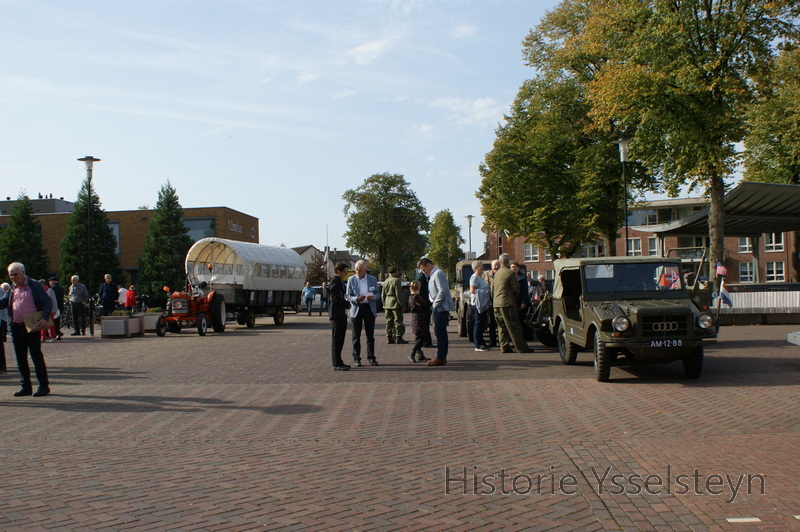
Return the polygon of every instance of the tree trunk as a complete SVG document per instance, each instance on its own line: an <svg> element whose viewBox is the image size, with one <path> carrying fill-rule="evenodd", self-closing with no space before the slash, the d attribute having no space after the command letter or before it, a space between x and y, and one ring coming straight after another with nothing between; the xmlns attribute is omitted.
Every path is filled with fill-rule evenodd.
<svg viewBox="0 0 800 532"><path fill-rule="evenodd" d="M724 194L724 181L715 171L711 176L710 185L709 237L710 243L710 269L712 282L716 282L716 260L724 264L724 210L723 206Z"/></svg>

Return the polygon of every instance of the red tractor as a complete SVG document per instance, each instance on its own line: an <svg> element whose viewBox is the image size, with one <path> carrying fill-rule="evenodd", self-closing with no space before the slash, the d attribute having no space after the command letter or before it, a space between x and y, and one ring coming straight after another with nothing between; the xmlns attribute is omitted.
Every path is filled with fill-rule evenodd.
<svg viewBox="0 0 800 532"><path fill-rule="evenodd" d="M170 287L164 287L164 291L169 294L164 315L159 317L156 324L156 332L158 336L165 336L166 332L179 333L183 326L196 326L199 336L205 336L210 322L214 332L220 333L224 332L226 323L226 310L224 297L215 291L203 292L208 285L204 282L197 286L188 283L187 291L170 293Z"/></svg>

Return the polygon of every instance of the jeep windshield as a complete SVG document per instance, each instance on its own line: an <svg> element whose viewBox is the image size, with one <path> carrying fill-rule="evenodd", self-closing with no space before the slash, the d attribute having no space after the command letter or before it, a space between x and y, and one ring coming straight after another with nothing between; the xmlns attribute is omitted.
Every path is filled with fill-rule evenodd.
<svg viewBox="0 0 800 532"><path fill-rule="evenodd" d="M588 264L584 266L585 294L617 294L624 291L627 297L636 298L675 297L675 290L683 289L683 285L678 264L653 261L644 263L626 263Z"/></svg>

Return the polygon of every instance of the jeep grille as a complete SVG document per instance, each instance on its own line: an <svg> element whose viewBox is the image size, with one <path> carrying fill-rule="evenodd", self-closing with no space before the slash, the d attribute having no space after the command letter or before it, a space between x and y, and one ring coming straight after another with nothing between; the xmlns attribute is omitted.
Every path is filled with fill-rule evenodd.
<svg viewBox="0 0 800 532"><path fill-rule="evenodd" d="M689 330L691 315L682 314L684 315L650 315L642 316L641 320L642 334L642 338L657 338L686 337Z"/></svg>

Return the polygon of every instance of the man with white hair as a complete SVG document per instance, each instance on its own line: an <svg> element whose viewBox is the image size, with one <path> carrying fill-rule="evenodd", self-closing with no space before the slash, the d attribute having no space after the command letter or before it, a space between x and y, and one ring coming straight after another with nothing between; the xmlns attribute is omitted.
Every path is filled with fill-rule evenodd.
<svg viewBox="0 0 800 532"><path fill-rule="evenodd" d="M359 260L355 266L355 274L348 279L346 295L351 304L349 312L352 323L352 330L353 358L355 367L361 367L361 343L360 339L362 328L365 329L367 348L367 358L371 366L379 366L375 354L375 347L374 332L377 309L376 303L380 300L380 291L378 285L377 278L366 273L366 260Z"/></svg>
<svg viewBox="0 0 800 532"><path fill-rule="evenodd" d="M6 308L3 308L0 312L0 371L4 372L7 371L7 367L4 344L7 338L8 324L8 312ZM5 283L0 284L0 299L4 298L10 290L10 284L3 282Z"/></svg>
<svg viewBox="0 0 800 532"><path fill-rule="evenodd" d="M73 275L71 278L71 285L69 289L69 299L72 311L74 331L71 336L84 335L86 327L85 308L85 304L89 299L89 294L88 290L84 284L80 283L79 276Z"/></svg>
<svg viewBox="0 0 800 532"><path fill-rule="evenodd" d="M20 376L21 389L13 394L15 397L34 395L36 398L50 394L48 374L41 347L41 337L40 330L45 328L52 311L52 302L41 283L26 276L24 264L15 261L8 266L8 274L14 286L0 302L0 309L7 308L12 334L13 343ZM28 356L28 352L33 363L39 386L35 394L33 391ZM38 317L35 330L29 331L26 326L25 317L31 315Z"/></svg>

